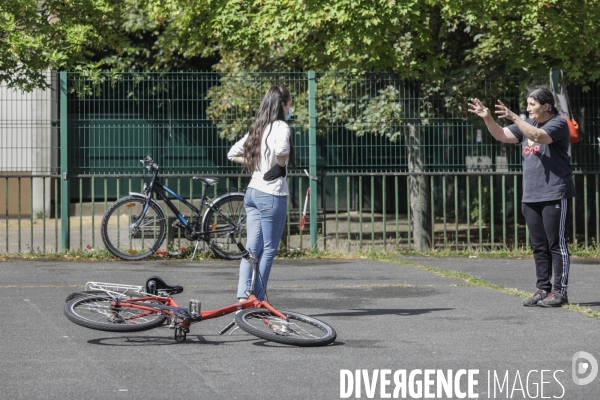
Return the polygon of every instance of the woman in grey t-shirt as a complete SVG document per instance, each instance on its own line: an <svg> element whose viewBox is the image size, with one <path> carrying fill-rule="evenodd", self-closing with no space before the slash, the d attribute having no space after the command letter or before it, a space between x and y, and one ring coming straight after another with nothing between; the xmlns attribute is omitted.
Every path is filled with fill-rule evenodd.
<svg viewBox="0 0 600 400"><path fill-rule="evenodd" d="M575 192L568 152L569 144L569 130L566 120L559 116L554 104L554 96L547 88L536 88L527 94L527 110L529 117L524 119L510 110L499 100L495 107L497 116L514 122L509 127L502 127L495 121L489 109L485 107L479 99L473 98L469 104L469 112L477 115L483 119L489 131L496 140L505 143L522 143L523 187L522 211L529 229L536 267L537 289L531 298L524 301L523 306L559 307L568 303L567 288L570 260L565 235L567 215L570 207L569 199L575 197ZM550 280L554 270L554 281Z"/></svg>

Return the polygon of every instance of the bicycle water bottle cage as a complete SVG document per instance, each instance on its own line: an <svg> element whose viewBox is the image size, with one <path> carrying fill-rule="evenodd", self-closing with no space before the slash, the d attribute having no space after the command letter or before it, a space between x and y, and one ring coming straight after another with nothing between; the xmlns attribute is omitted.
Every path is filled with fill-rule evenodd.
<svg viewBox="0 0 600 400"><path fill-rule="evenodd" d="M219 178L207 178L199 176L193 176L194 181L195 180L199 180L205 184L209 186L211 186L219 182Z"/></svg>
<svg viewBox="0 0 600 400"><path fill-rule="evenodd" d="M178 285L171 286L167 284L163 279L157 276L151 276L146 282L145 288L147 293L154 295L171 295L181 293L184 291L183 287Z"/></svg>

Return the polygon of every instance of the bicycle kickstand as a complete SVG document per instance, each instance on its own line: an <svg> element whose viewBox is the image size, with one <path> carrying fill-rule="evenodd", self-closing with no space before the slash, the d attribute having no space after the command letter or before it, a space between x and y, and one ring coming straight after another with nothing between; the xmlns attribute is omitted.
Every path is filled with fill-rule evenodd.
<svg viewBox="0 0 600 400"><path fill-rule="evenodd" d="M194 259L195 255L197 251L197 249L199 245L199 241L196 241L196 243L193 254L191 260L192 262Z"/></svg>
<svg viewBox="0 0 600 400"><path fill-rule="evenodd" d="M236 324L235 319L228 324L222 329L218 332L220 334L218 335L223 335L225 333L230 329ZM234 330L235 332L235 329Z"/></svg>

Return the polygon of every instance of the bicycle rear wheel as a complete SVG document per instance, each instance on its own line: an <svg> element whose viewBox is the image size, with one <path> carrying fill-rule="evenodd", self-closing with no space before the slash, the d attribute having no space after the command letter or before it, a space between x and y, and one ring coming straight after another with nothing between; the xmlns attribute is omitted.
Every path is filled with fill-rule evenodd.
<svg viewBox="0 0 600 400"><path fill-rule="evenodd" d="M147 203L146 199L129 196L121 199L112 205L103 218L101 225L101 235L106 248L114 255L125 260L141 260L150 256L159 249L166 236L166 217L163 211L157 203L153 201Z"/></svg>
<svg viewBox="0 0 600 400"><path fill-rule="evenodd" d="M116 299L106 295L89 295L76 297L66 302L64 310L65 315L68 319L77 324L92 329L113 332L135 332L147 330L161 326L165 321L166 317L160 313L158 309L154 312L137 309L132 307L124 306L113 307L112 304ZM149 301L143 303L144 305L161 304L159 301L154 302Z"/></svg>
<svg viewBox="0 0 600 400"><path fill-rule="evenodd" d="M229 194L217 199L211 208L209 208L204 219L203 231L205 232L208 244L215 255L222 258L231 260L240 259L242 255L236 244L238 241L245 245L247 236L246 227L246 214L244 204L244 195L241 193Z"/></svg>
<svg viewBox="0 0 600 400"><path fill-rule="evenodd" d="M289 311L277 310L287 317L288 322L266 309L251 308L239 312L235 317L236 322L241 329L252 335L271 341L286 344L305 347L312 346L324 346L333 342L336 338L336 332L332 327L317 319L301 314Z"/></svg>

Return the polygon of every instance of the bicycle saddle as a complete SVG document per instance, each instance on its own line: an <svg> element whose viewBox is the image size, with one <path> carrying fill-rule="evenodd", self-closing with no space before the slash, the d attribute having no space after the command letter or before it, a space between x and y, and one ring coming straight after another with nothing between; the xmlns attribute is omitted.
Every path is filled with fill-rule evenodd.
<svg viewBox="0 0 600 400"><path fill-rule="evenodd" d="M166 283L163 279L157 276L151 276L146 282L145 288L147 293L155 295L159 295L159 292L164 293L168 295L178 294L183 292L183 287L178 285L171 286Z"/></svg>
<svg viewBox="0 0 600 400"><path fill-rule="evenodd" d="M219 182L219 178L207 178L199 176L193 176L194 181L195 180L199 180L209 186L211 186Z"/></svg>

